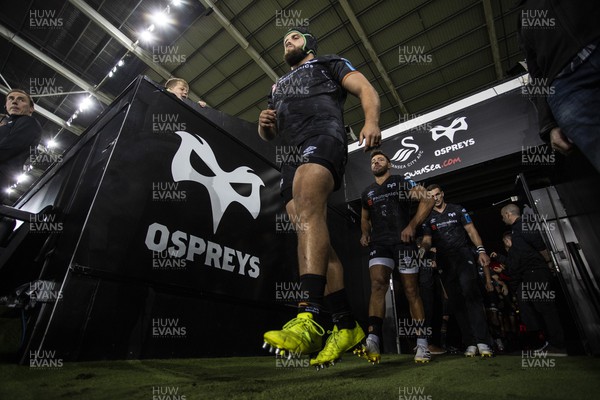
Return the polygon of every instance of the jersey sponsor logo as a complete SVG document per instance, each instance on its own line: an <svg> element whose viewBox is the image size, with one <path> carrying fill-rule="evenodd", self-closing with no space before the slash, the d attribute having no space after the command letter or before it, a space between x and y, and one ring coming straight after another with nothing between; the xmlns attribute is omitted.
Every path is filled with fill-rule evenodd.
<svg viewBox="0 0 600 400"><path fill-rule="evenodd" d="M448 213L448 216L453 217L457 216L456 215L456 213L455 212L452 212Z"/></svg>
<svg viewBox="0 0 600 400"><path fill-rule="evenodd" d="M205 187L210 198L213 222L213 233L215 233L225 212L230 205L235 202L243 206L253 218L257 218L261 210L260 187L265 185L261 178L250 168L246 166L241 166L230 172L224 171L220 166L212 149L204 139L197 135L182 131L175 132L181 139L181 143L172 160L171 169L174 182L189 181L198 183ZM197 155L211 171L212 176L206 176L195 170L191 163L191 158L193 154ZM249 195L245 196L238 193L234 186L241 184L250 185L251 191Z"/></svg>
<svg viewBox="0 0 600 400"><path fill-rule="evenodd" d="M468 126L466 121L466 117L461 117L455 119L448 127L444 127L440 125L433 127L430 131L432 134L432 139L435 141L442 137L445 137L453 143L454 143L454 136L457 131L463 130L467 130Z"/></svg>
<svg viewBox="0 0 600 400"><path fill-rule="evenodd" d="M388 184L386 184L387 188L391 189L397 186L396 182Z"/></svg>

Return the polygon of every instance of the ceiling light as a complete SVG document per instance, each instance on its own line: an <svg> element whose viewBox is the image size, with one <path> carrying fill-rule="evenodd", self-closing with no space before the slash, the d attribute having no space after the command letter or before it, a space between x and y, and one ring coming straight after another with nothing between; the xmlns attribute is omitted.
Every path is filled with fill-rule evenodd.
<svg viewBox="0 0 600 400"><path fill-rule="evenodd" d="M149 42L153 40L153 35L147 30L140 33L139 37L142 41Z"/></svg>

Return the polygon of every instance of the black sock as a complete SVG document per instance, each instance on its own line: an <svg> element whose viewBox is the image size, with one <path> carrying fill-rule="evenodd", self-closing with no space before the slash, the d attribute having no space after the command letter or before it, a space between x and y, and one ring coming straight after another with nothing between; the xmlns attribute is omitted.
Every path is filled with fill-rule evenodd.
<svg viewBox="0 0 600 400"><path fill-rule="evenodd" d="M350 309L350 306L346 295L345 288L330 294L325 297L325 303L332 315L332 322L340 329L354 329L355 325L355 321Z"/></svg>
<svg viewBox="0 0 600 400"><path fill-rule="evenodd" d="M300 277L300 288L303 294L305 294L306 301L300 302L298 305L298 313L309 312L314 315L318 315L323 303L324 293L326 282L325 276L310 274L306 274L301 276Z"/></svg>
<svg viewBox="0 0 600 400"><path fill-rule="evenodd" d="M368 320L369 326L368 330L368 334L373 334L377 336L380 340L382 337L382 331L383 319L379 317L373 316L369 316Z"/></svg>

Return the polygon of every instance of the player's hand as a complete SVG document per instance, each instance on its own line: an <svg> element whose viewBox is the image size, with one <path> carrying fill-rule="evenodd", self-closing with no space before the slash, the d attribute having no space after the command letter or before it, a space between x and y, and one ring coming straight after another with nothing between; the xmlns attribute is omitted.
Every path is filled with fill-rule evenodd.
<svg viewBox="0 0 600 400"><path fill-rule="evenodd" d="M573 151L573 146L566 136L564 135L559 127L551 129L550 136L550 142L552 148L557 151L565 155L567 155Z"/></svg>
<svg viewBox="0 0 600 400"><path fill-rule="evenodd" d="M487 280L485 284L485 288L487 292L493 292L494 290L494 288L492 284L491 280Z"/></svg>
<svg viewBox="0 0 600 400"><path fill-rule="evenodd" d="M490 259L491 257L492 259L497 257L497 253L496 252L492 252L490 255Z"/></svg>
<svg viewBox="0 0 600 400"><path fill-rule="evenodd" d="M364 152L371 150L372 148L379 147L381 143L381 132L379 127L377 124L369 123L365 123L365 124L359 135L359 146L363 144L363 140L365 145Z"/></svg>
<svg viewBox="0 0 600 400"><path fill-rule="evenodd" d="M411 243L414 239L416 233L416 229L409 224L401 233L401 241L405 243Z"/></svg>
<svg viewBox="0 0 600 400"><path fill-rule="evenodd" d="M274 129L276 126L276 111L271 109L265 109L267 110L262 110L259 116L259 124L262 128L269 129Z"/></svg>
<svg viewBox="0 0 600 400"><path fill-rule="evenodd" d="M366 235L362 235L360 241L361 245L364 247L368 246L370 241L370 236Z"/></svg>
<svg viewBox="0 0 600 400"><path fill-rule="evenodd" d="M490 264L490 260L489 256L485 253L479 253L478 260L481 266L485 267L489 265Z"/></svg>
<svg viewBox="0 0 600 400"><path fill-rule="evenodd" d="M199 103L197 104L201 105L199 106L203 108L207 107L207 103L201 100L197 102Z"/></svg>

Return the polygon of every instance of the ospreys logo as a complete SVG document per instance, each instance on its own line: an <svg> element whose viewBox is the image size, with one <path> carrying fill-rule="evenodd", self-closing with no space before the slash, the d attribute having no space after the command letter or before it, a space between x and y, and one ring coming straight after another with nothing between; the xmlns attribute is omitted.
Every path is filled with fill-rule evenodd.
<svg viewBox="0 0 600 400"><path fill-rule="evenodd" d="M189 181L196 182L204 186L209 193L213 220L213 233L215 233L224 214L228 207L234 202L242 204L255 220L258 216L261 208L260 187L265 185L261 178L250 168L246 166L241 166L230 172L223 171L219 165L213 151L206 141L199 136L183 131L174 132L181 137L181 144L172 161L172 174L174 182ZM191 157L195 152L212 172L211 176L202 175L194 169L191 163ZM233 187L238 184L251 184L251 193L247 196L240 195Z"/></svg>
<svg viewBox="0 0 600 400"><path fill-rule="evenodd" d="M465 121L466 117L461 117L454 119L450 126L446 127L439 125L434 127L430 130L432 134L432 139L435 141L442 137L445 137L451 141L451 143L454 143L454 136L457 131L464 130L468 130L468 125Z"/></svg>

